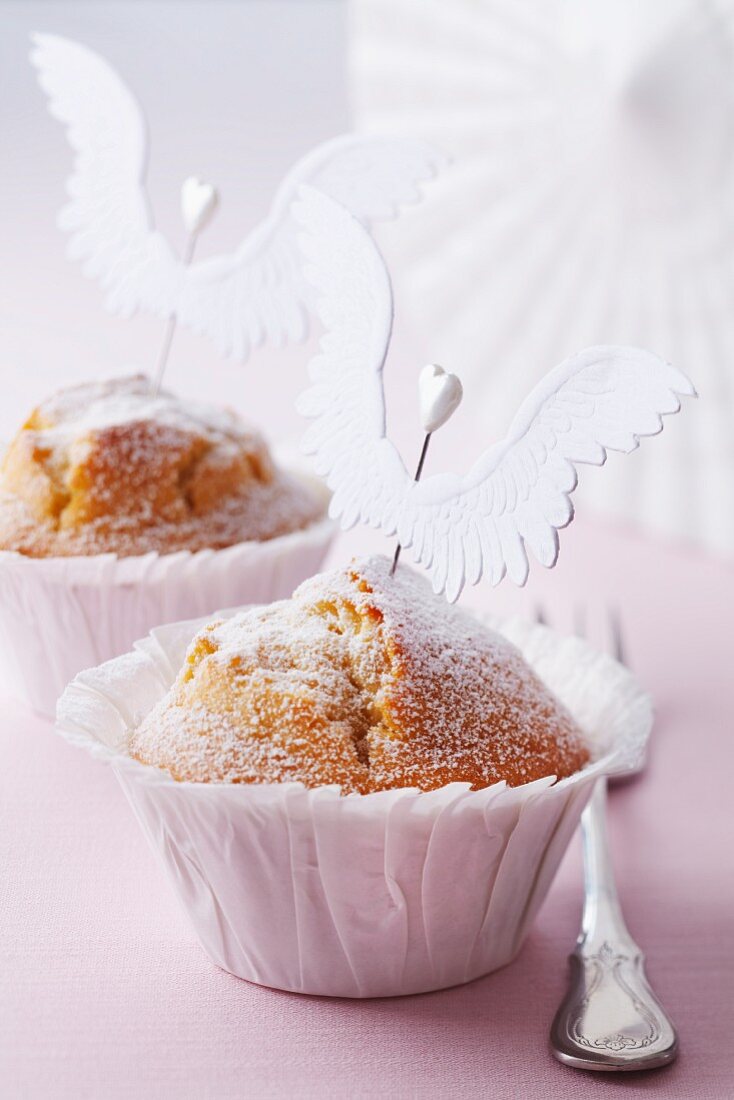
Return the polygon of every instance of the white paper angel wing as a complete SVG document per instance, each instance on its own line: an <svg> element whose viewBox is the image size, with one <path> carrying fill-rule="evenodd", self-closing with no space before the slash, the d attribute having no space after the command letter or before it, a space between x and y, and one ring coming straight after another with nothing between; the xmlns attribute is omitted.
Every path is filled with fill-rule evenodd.
<svg viewBox="0 0 734 1100"><path fill-rule="evenodd" d="M162 233L156 232L143 183L147 165L147 138L145 120L133 95L107 62L81 44L52 35L36 34L31 59L38 71L39 83L48 96L50 112L66 126L68 140L76 155L68 186L70 202L61 210L58 221L60 228L71 234L68 251L70 258L83 261L85 274L99 280L107 293L107 307L128 317L140 308L168 317L173 307L173 286L178 262Z"/></svg>
<svg viewBox="0 0 734 1100"><path fill-rule="evenodd" d="M290 207L299 186L306 183L343 203L364 223L396 216L402 206L420 199L419 185L434 176L443 159L424 143L350 134L323 144L300 160L281 183L267 218L249 234L235 252L186 266L177 258L164 236L155 229L144 185L147 160L146 121L131 92L107 62L81 44L51 35L35 35L32 58L53 114L63 122L76 157L69 185L71 200L62 212L58 224L71 234L69 255L84 262L85 273L99 279L106 291L106 307L128 317L140 308L164 318L175 315L180 323L214 340L221 352L246 361L252 348L268 340L278 343L306 336L312 291L303 278Z"/></svg>
<svg viewBox="0 0 734 1100"><path fill-rule="evenodd" d="M297 229L290 210L300 186L306 184L342 202L366 226L374 220L396 217L401 207L420 200L419 184L433 177L441 164L441 157L423 143L386 138L345 135L320 145L299 161L280 184L268 217L246 238L234 255L217 257L188 267L177 299L176 312L180 321L198 333L212 338L222 354L245 360L251 349L267 340L277 344L306 337L309 317L314 293L302 274L302 259L297 242Z"/></svg>
<svg viewBox="0 0 734 1100"><path fill-rule="evenodd" d="M314 421L304 439L304 450L316 456L316 467L333 491L331 514L346 528L360 521L392 533L430 573L434 590L455 601L465 583L476 584L484 574L496 585L506 573L520 586L528 578L528 548L545 567L554 565L558 552L558 530L570 522L573 512L570 496L577 484L576 463L604 464L609 450L631 452L642 437L660 432L663 416L680 410L679 395L695 395L692 385L682 373L654 355L636 348L599 346L586 349L552 369L523 402L505 439L486 450L466 476L442 474L414 483L386 433L382 371L389 344L392 318L392 294L388 274L374 242L347 210L317 192L304 188L293 213L303 228L302 247L308 261L306 273L318 290L317 310L326 330L319 354L308 367L313 384L299 401L299 410Z"/></svg>

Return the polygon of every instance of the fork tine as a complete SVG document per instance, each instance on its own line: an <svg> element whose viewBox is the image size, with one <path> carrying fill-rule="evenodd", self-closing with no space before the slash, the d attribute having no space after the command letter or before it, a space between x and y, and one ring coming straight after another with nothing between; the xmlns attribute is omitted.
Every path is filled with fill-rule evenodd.
<svg viewBox="0 0 734 1100"><path fill-rule="evenodd" d="M618 609L611 605L608 609L608 617L612 648L612 653L615 659L621 664L625 665L627 664L625 647L623 637L621 619Z"/></svg>
<svg viewBox="0 0 734 1100"><path fill-rule="evenodd" d="M610 604L607 611L612 654L620 664L627 665L627 660L620 613L617 607ZM574 607L573 621L574 633L579 638L585 638L587 622L586 608L583 603L577 603ZM544 606L540 601L536 601L533 607L533 617L535 622L541 625L548 625L548 620Z"/></svg>

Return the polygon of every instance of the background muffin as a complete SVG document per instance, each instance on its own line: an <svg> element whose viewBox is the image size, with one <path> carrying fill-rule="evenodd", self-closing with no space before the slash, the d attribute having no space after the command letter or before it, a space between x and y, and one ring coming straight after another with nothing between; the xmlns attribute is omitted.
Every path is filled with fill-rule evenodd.
<svg viewBox="0 0 734 1100"><path fill-rule="evenodd" d="M137 376L100 383L92 383L62 391L35 409L9 446L0 473L0 547L36 557L97 554L111 551L123 556L159 551L217 549L248 540L266 540L302 528L323 514L323 504L307 486L276 467L263 438L230 411L182 401L166 392L152 397L148 378Z"/></svg>
<svg viewBox="0 0 734 1100"><path fill-rule="evenodd" d="M5 689L45 715L53 715L60 692L78 672L125 652L151 629L164 623L213 615L214 609L280 600L321 566L335 529L326 516L328 494L318 482L277 468L262 438L230 411L180 400L165 392L153 398L147 378L139 376L65 389L36 408L9 446L0 469L0 673Z"/></svg>
<svg viewBox="0 0 734 1100"><path fill-rule="evenodd" d="M172 689L131 736L130 753L140 761L166 768L176 779L201 781L258 782L302 781L307 787L339 783L346 794L412 786L428 791L459 780L480 789L503 779L513 786L551 775L567 777L589 761L589 752L576 723L509 642L433 594L424 578L404 567L390 578L387 558L374 558L305 581L290 600L242 613L227 621L209 625L194 638L185 665Z"/></svg>

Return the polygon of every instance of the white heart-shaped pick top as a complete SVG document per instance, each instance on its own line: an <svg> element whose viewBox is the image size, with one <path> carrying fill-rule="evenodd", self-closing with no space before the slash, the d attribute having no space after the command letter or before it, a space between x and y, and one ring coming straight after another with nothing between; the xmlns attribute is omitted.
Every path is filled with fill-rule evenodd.
<svg viewBox="0 0 734 1100"><path fill-rule="evenodd" d="M447 372L438 364L429 364L422 369L419 378L419 400L421 421L425 432L432 433L446 423L459 405L463 396L463 388L460 380L455 374Z"/></svg>
<svg viewBox="0 0 734 1100"><path fill-rule="evenodd" d="M198 234L209 222L215 213L219 200L218 192L212 184L203 182L196 177L189 177L184 182L181 189L181 213L185 227L189 234Z"/></svg>

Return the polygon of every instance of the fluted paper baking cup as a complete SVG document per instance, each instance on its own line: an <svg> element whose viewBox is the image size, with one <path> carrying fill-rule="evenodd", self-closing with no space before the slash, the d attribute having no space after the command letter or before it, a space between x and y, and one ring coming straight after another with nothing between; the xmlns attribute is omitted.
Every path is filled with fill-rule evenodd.
<svg viewBox="0 0 734 1100"><path fill-rule="evenodd" d="M262 542L243 542L221 550L184 551L119 558L115 553L81 557L30 558L16 552L0 551L0 669L7 692L22 699L38 712L53 717L57 700L70 680L82 669L93 667L130 649L136 640L157 625L210 614L218 607L270 601L290 596L298 584L319 570L336 530L332 521L324 519L292 533Z"/></svg>
<svg viewBox="0 0 734 1100"><path fill-rule="evenodd" d="M651 704L627 670L578 639L563 638L541 626L489 619L487 624L509 637L581 724L593 749L593 763L558 784L551 777L511 789L502 782L478 792L459 782L428 793L410 789L342 797L337 786L309 790L299 783L257 785L177 783L162 771L130 759L125 750L128 731L140 722L171 685L200 620L155 630L132 653L77 676L58 703L58 729L67 739L110 762L205 951L217 965L244 979L289 991L351 997L393 996L434 990L470 981L508 963L516 954L543 899L597 777L635 768L651 728Z"/></svg>

